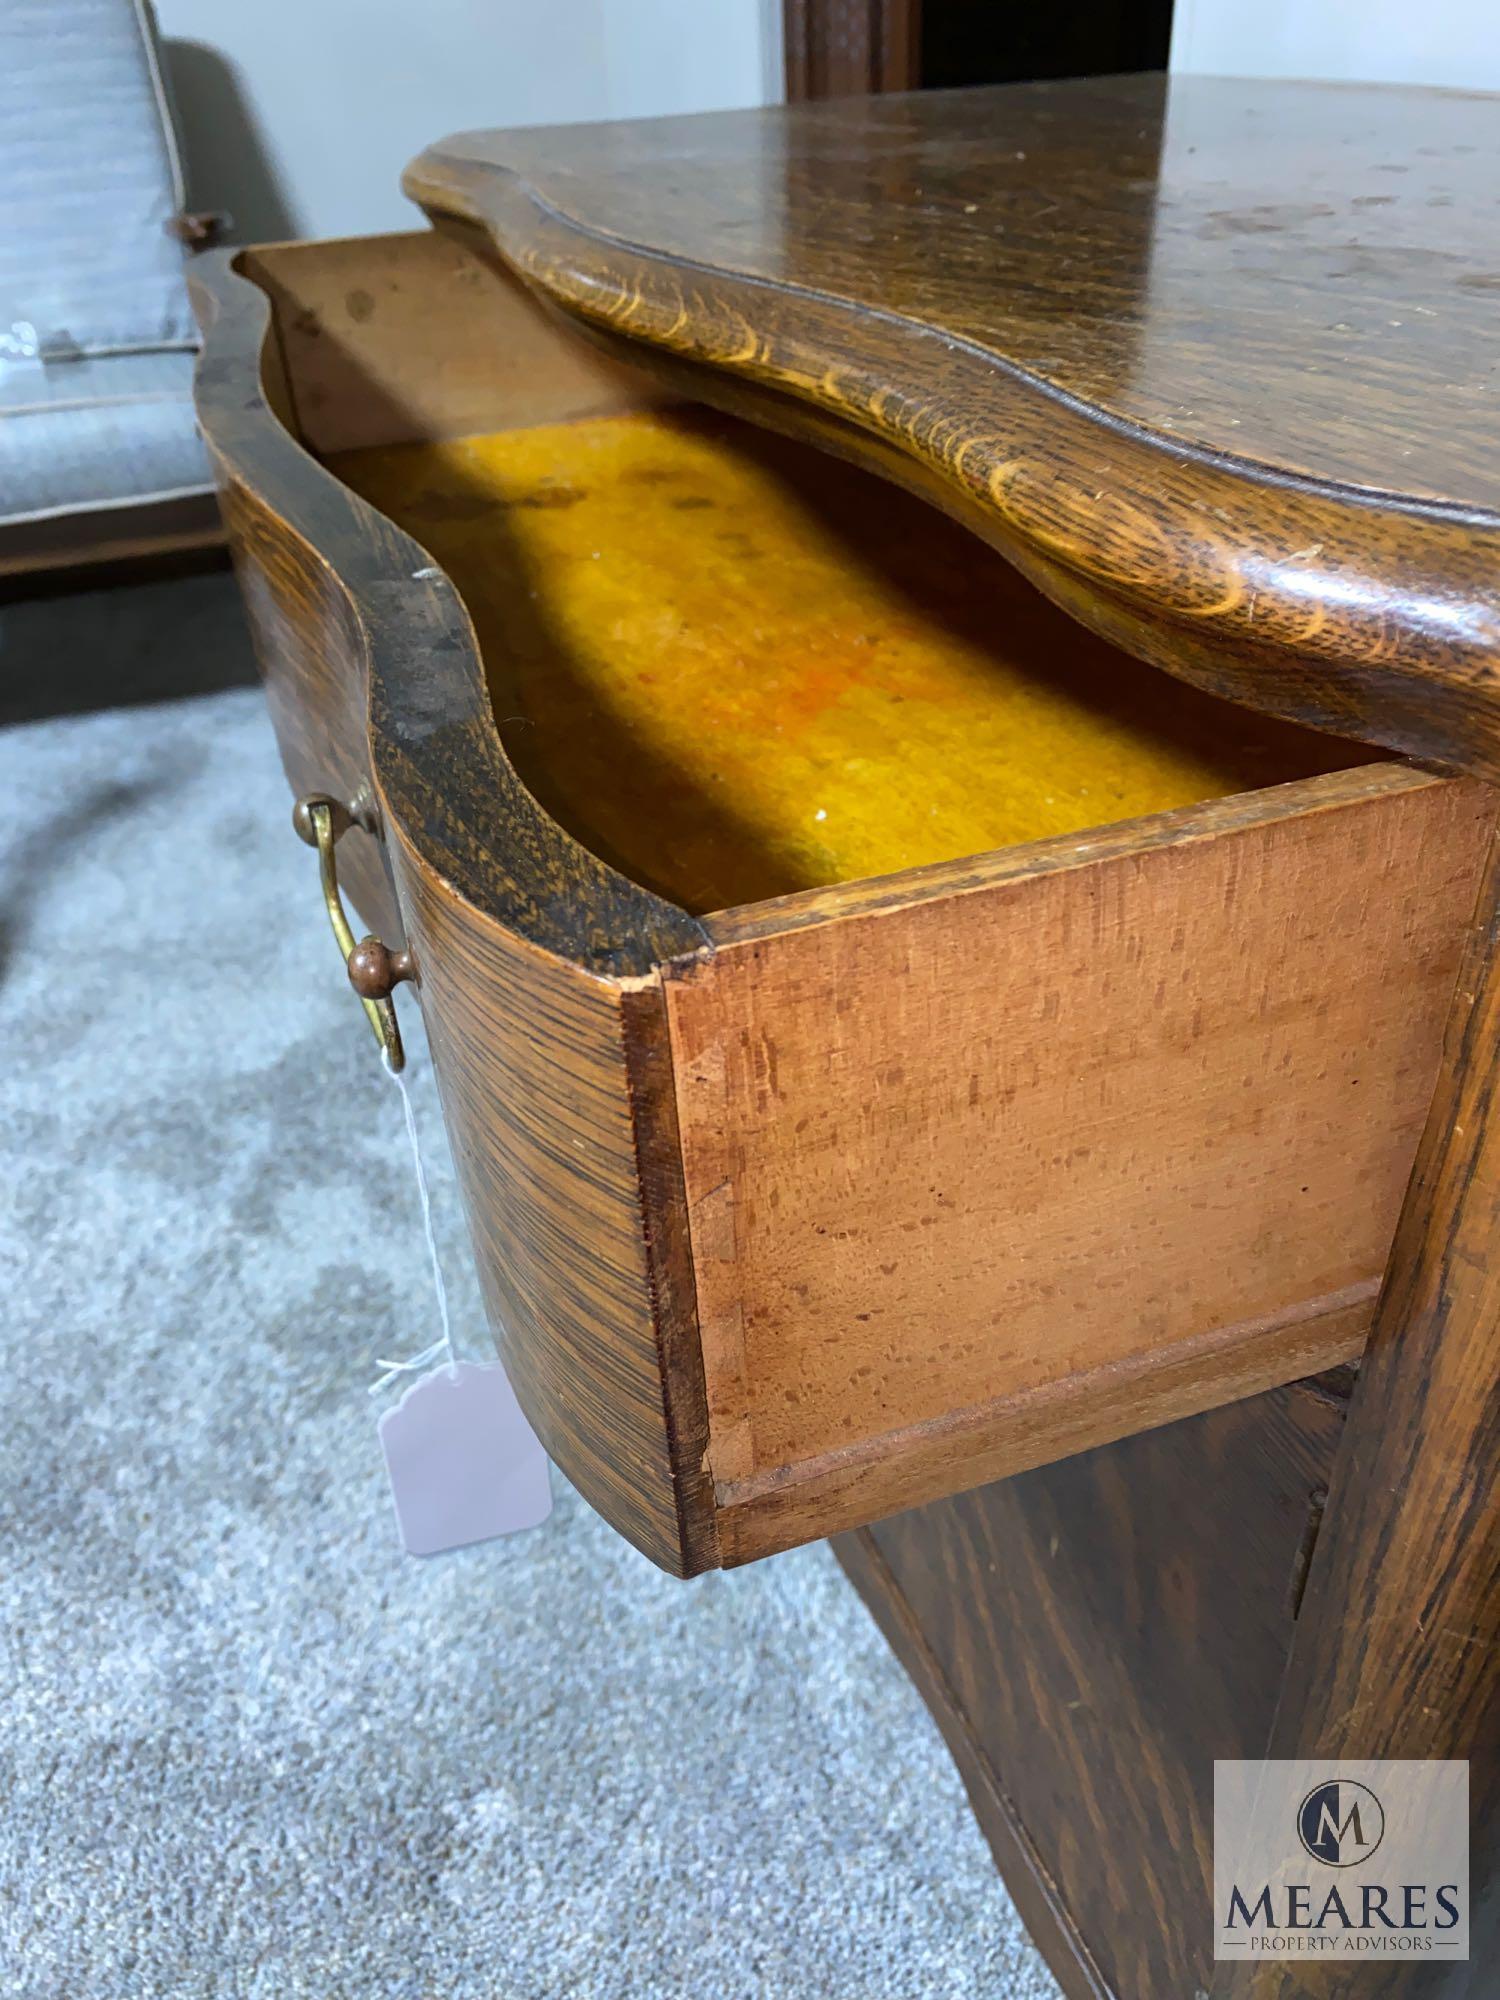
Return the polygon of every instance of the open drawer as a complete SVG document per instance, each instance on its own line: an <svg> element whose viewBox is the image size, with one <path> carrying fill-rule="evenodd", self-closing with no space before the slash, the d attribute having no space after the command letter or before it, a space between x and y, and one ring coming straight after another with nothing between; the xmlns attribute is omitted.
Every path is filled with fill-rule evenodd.
<svg viewBox="0 0 1500 2000"><path fill-rule="evenodd" d="M1481 784L1443 779L1227 706L1144 667L1054 610L1002 557L920 500L834 457L678 400L657 376L582 338L457 237L432 234L250 252L200 265L201 405L291 783L348 806L339 868L372 926L409 943L488 1302L515 1388L553 1457L613 1524L662 1565L685 1572L748 1559L1351 1359L1360 1351L1428 1097L1494 800Z"/></svg>

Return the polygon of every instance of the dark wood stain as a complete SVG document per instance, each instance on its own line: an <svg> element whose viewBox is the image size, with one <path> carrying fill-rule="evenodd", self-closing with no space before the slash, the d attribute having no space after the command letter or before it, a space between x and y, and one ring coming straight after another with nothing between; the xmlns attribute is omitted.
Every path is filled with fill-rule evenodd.
<svg viewBox="0 0 1500 2000"><path fill-rule="evenodd" d="M1305 1534L1310 1494L1328 1479L1343 1428L1343 1405L1297 1384L895 1518L836 1541L835 1548L942 1726L1021 1913L1072 2000L1188 2000L1211 1985L1212 1761L1262 1755L1293 1630L1287 1597Z"/></svg>
<svg viewBox="0 0 1500 2000"><path fill-rule="evenodd" d="M1492 389L1493 329L1478 281L1490 275L1500 164L1496 100L1457 93L1178 78L1156 76L900 96L555 133L471 134L436 145L409 168L406 188L435 218L487 229L504 258L563 311L721 378L893 449L1072 614L1152 662L1246 704L1471 770L1500 771L1500 741L1485 694L1500 654L1493 582L1500 545L1500 424Z"/></svg>
<svg viewBox="0 0 1500 2000"><path fill-rule="evenodd" d="M1290 1968L1266 1962L1224 1967L1214 2000L1390 2000L1417 1993L1454 2000L1491 1991L1500 1949L1500 1488L1495 1476L1500 1430L1500 1106L1496 1102L1496 1057L1500 1044L1500 844L1493 844L1450 1022L1448 1046L1351 1408L1347 1438L1333 1474L1327 1523L1317 1541L1268 1754L1287 1757L1465 1758L1470 1763L1470 1961L1412 1971L1397 1960L1364 1965L1359 1981L1316 1964Z"/></svg>
<svg viewBox="0 0 1500 2000"><path fill-rule="evenodd" d="M1074 616L1130 650L1221 695L1491 780L1499 774L1500 419L1492 395L1498 100L1446 92L1128 79L443 142L411 168L407 185L445 229L521 275L563 320L702 396L896 477L994 542ZM1487 1992L1500 1928L1500 1563L1496 1487L1500 865L1492 858L1454 1000L1441 1072L1361 1372L1266 1388L1267 1366L1319 1366L1272 1326L1217 1408L1196 1352L1161 1395L1134 1377L1090 1390L1108 1404L1014 1412L1017 1476L856 1529L839 1550L936 1713L1027 1921L1073 2000L1337 2000ZM419 547L341 488L293 440L297 370L283 366L264 292L212 257L194 272L209 336L199 395L290 778L354 809L345 873L381 937L412 950L488 1294L519 1389L550 1448L599 1507L653 1559L682 1573L784 1545L829 1524L768 1485L748 1526L713 1481L665 980L701 973L717 953L999 877L981 861L941 884L855 885L702 926L589 857L538 809L501 753L466 612ZM1275 1754L1469 1757L1474 1785L1475 1948L1470 1965L1211 1965L1207 1846L1213 1758ZM923 1440L948 1487L995 1464L940 1422ZM337 292L351 325L378 327L384 307L352 277ZM286 319L282 340L327 346L327 318ZM1229 831L1246 807L1205 807L1193 838ZM1337 1326L1343 1356L1366 1305Z"/></svg>
<svg viewBox="0 0 1500 2000"><path fill-rule="evenodd" d="M670 1434L656 1307L672 1254L649 1235L637 1153L658 1143L636 1128L625 1039L623 975L701 943L698 924L609 870L562 832L530 799L501 753L466 612L420 548L321 470L278 421L267 297L223 260L197 271L198 306L210 329L198 383L200 416L218 466L235 557L288 774L296 791L328 792L350 803L356 824L340 843L340 864L360 909L390 943L404 935L419 969L422 1002L491 1319L518 1392L549 1451L617 1528L663 1566L686 1573L716 1560L698 1440ZM651 1036L665 1038L658 1010L631 1010L637 1064L652 1072ZM693 1324L680 1282L674 1300L679 1324Z"/></svg>

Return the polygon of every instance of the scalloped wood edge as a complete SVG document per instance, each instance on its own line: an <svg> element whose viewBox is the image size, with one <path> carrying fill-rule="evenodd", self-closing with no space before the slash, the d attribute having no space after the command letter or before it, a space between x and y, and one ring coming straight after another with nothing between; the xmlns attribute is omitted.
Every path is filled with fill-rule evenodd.
<svg viewBox="0 0 1500 2000"><path fill-rule="evenodd" d="M1481 508L1382 494L1196 448L1093 407L945 329L805 285L783 285L615 237L558 208L524 165L529 134L478 136L515 149L515 168L462 156L465 134L430 148L409 165L402 185L437 224L482 235L498 257L562 313L689 374L692 393L830 446L903 481L990 541L1065 610L1115 644L1218 695L1298 722L1481 774L1500 777L1500 612L1492 581L1500 566L1500 518Z"/></svg>

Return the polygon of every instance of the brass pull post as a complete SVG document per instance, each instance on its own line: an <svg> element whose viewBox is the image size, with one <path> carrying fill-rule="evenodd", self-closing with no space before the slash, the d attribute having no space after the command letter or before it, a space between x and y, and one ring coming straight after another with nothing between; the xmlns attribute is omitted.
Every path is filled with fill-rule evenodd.
<svg viewBox="0 0 1500 2000"><path fill-rule="evenodd" d="M391 995L396 985L415 976L409 951L392 952L375 936L356 941L345 914L338 886L335 851L336 841L352 822L349 813L338 801L323 795L309 795L296 802L292 823L300 838L318 852L321 885L330 924L352 986L359 998L381 1051L393 1073L404 1068L404 1048Z"/></svg>

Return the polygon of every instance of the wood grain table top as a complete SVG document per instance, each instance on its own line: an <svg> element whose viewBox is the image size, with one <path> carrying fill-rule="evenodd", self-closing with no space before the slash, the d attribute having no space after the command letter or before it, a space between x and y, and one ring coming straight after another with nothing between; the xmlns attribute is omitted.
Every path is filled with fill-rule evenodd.
<svg viewBox="0 0 1500 2000"><path fill-rule="evenodd" d="M897 473L994 541L1074 615L1160 665L1237 699L1454 765L1500 770L1492 696L1500 655L1500 97L1382 87L1143 77L1032 85L448 139L408 169L406 188L437 219L479 225L508 264L561 309L775 405L768 421L838 435L851 455L896 461Z"/></svg>

